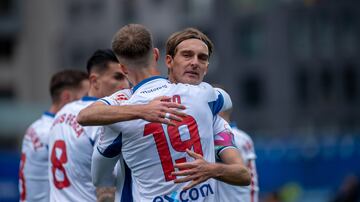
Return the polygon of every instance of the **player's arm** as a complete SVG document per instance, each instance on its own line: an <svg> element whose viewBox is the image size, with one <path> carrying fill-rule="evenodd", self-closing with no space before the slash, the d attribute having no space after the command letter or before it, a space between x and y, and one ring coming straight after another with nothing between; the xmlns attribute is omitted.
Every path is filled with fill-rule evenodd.
<svg viewBox="0 0 360 202"><path fill-rule="evenodd" d="M82 125L86 126L93 125L105 125L123 121L126 121L136 119L142 119L146 120L150 122L158 122L173 125L170 120L174 120L181 121L181 117L186 115L186 114L176 109L186 109L183 105L173 102L169 102L165 101L169 97L162 96L157 98L156 98L147 104L131 105L124 105L118 106L108 105L104 102L98 101L92 104L86 108L80 111L77 117L77 121Z"/></svg>
<svg viewBox="0 0 360 202"><path fill-rule="evenodd" d="M217 167L215 173L216 176L215 179L222 181L229 184L241 186L246 186L250 184L251 182L251 175L249 171L243 162L243 161L237 148L231 147L233 148L228 148L219 154L222 163L217 163Z"/></svg>
<svg viewBox="0 0 360 202"><path fill-rule="evenodd" d="M99 152L97 148L95 148L93 152L91 166L92 181L95 187L111 187L115 185L115 176L113 172L114 169L117 161L119 160L119 156L110 157L106 157L102 154Z"/></svg>
<svg viewBox="0 0 360 202"><path fill-rule="evenodd" d="M246 167L240 154L239 148L237 148L235 141L234 135L230 126L227 121L218 115L214 117L213 126L213 131L215 135L214 138L214 143L216 154L216 158L223 164L225 164L225 168L215 172L225 172L225 174L215 179L218 179L226 183L237 185L242 185L248 180L247 177L251 177L250 172L247 174L243 172Z"/></svg>
<svg viewBox="0 0 360 202"><path fill-rule="evenodd" d="M115 197L115 189L116 191L115 184L115 176L113 172L116 163L119 158L120 157L107 158L100 153L97 148L95 148L92 157L91 173L92 177L92 181L95 187L96 187L96 191L97 201L103 201L101 202L109 201L113 201Z"/></svg>
<svg viewBox="0 0 360 202"><path fill-rule="evenodd" d="M185 190L189 189L209 179L210 178L214 178L221 181L234 185L242 186L246 186L250 184L251 180L251 176L249 171L245 166L237 149L233 147L223 147L221 152L219 152L219 156L223 163L211 163L206 161L201 155L187 149L188 154L196 160L190 162L175 164L175 167L179 169L180 171L172 173L173 175L178 176L184 176L186 177L174 180L175 183L180 183L192 181L183 189Z"/></svg>
<svg viewBox="0 0 360 202"><path fill-rule="evenodd" d="M116 187L98 187L97 186L96 191L97 202L111 202L115 200L115 197Z"/></svg>

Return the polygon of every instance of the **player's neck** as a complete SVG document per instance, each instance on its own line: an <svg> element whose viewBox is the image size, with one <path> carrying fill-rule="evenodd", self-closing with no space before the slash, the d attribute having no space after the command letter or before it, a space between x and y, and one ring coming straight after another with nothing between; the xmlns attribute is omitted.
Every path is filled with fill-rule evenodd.
<svg viewBox="0 0 360 202"><path fill-rule="evenodd" d="M139 83L143 80L151 77L160 75L160 73L155 66L151 68L147 68L141 69L132 73L132 77L133 85L137 85Z"/></svg>
<svg viewBox="0 0 360 202"><path fill-rule="evenodd" d="M93 97L100 98L105 96L101 95L101 92L98 92L100 91L94 88L95 87L90 87L90 88L88 92L88 96Z"/></svg>
<svg viewBox="0 0 360 202"><path fill-rule="evenodd" d="M65 105L59 104L54 104L56 103L52 104L48 110L48 112L55 114Z"/></svg>

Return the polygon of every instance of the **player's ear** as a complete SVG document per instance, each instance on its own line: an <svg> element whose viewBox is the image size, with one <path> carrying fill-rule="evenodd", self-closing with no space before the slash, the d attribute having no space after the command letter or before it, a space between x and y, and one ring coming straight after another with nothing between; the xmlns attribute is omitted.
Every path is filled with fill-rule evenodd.
<svg viewBox="0 0 360 202"><path fill-rule="evenodd" d="M207 74L209 66L209 61L206 66L206 69L204 73L204 76Z"/></svg>
<svg viewBox="0 0 360 202"><path fill-rule="evenodd" d="M72 99L71 92L68 90L66 89L62 91L60 95L60 99L62 102L63 103L67 103L73 100L70 99Z"/></svg>
<svg viewBox="0 0 360 202"><path fill-rule="evenodd" d="M122 72L126 75L128 75L128 73L129 73L127 68L124 64L120 64L120 68Z"/></svg>
<svg viewBox="0 0 360 202"><path fill-rule="evenodd" d="M154 57L156 62L157 60L158 62L160 55L160 53L158 48L154 48L153 51Z"/></svg>
<svg viewBox="0 0 360 202"><path fill-rule="evenodd" d="M90 86L94 86L95 89L98 89L99 88L98 75L93 73L91 73L89 77Z"/></svg>
<svg viewBox="0 0 360 202"><path fill-rule="evenodd" d="M171 69L173 61L173 60L172 56L168 55L167 54L165 59L166 67L167 65L168 69Z"/></svg>

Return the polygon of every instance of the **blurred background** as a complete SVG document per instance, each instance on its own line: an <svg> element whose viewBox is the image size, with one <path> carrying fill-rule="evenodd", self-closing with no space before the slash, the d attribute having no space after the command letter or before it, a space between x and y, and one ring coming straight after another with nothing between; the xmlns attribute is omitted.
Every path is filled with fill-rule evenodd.
<svg viewBox="0 0 360 202"><path fill-rule="evenodd" d="M69 0L56 1L34 0L28 1L12 0L0 0L0 201L18 201L18 172L21 141L27 126L39 117L50 105L48 85L52 74L63 69L85 69L86 60L97 48L109 48L113 34L122 26L129 23L142 23L152 31L156 45L161 51L160 69L164 76L167 71L164 63L165 41L171 33L190 26L197 27L208 35L215 44L215 51L210 60L209 72L206 77L207 82L221 84L231 95L234 107L233 119L239 127L251 135L256 148L261 200L290 202L305 201L354 201L340 198L347 195L357 198L359 194L360 155L360 1L353 0L220 0Z"/></svg>

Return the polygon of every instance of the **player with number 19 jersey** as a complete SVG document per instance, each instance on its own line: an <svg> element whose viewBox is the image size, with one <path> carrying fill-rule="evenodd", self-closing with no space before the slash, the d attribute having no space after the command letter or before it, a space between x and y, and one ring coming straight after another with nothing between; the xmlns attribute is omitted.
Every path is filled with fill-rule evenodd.
<svg viewBox="0 0 360 202"><path fill-rule="evenodd" d="M20 201L44 201L49 201L49 178L47 170L48 166L48 144L49 132L54 120L54 114L49 112L45 112L41 117L41 118L34 122L27 130L23 140L22 146L22 150L19 173L19 179Z"/></svg>
<svg viewBox="0 0 360 202"><path fill-rule="evenodd" d="M49 150L49 158L50 162L49 166L50 178L50 201L96 201L96 189L91 180L91 161L94 145L98 138L99 130L102 128L98 126L93 126L83 127L77 123L76 118L78 114L81 110L97 100L95 97L83 97L82 99L65 105L57 114L54 121L53 126L50 132Z"/></svg>
<svg viewBox="0 0 360 202"><path fill-rule="evenodd" d="M166 79L159 77L151 77L141 82L133 88L133 95L129 100L124 102L124 104L146 104L154 98L160 96L168 96L172 97L172 101L180 103L186 106L184 112L188 114L181 122L175 122L177 126L170 126L158 123L152 123L142 120L137 120L121 122L104 127L104 133L100 137L97 148L101 155L107 158L112 158L116 156L121 152L126 163L130 168L139 197L140 201L160 201L173 200L204 201L215 201L215 193L216 189L214 180L210 179L202 183L187 191L181 191L185 184L176 184L172 181L177 178L170 174L175 171L174 164L194 160L186 154L186 149L188 148L199 154L203 155L204 159L209 162L215 162L215 155L213 129L213 122L214 116L220 111L223 106L224 101L222 95L218 95L214 89L207 83L202 83L197 86L185 84L172 84Z"/></svg>

